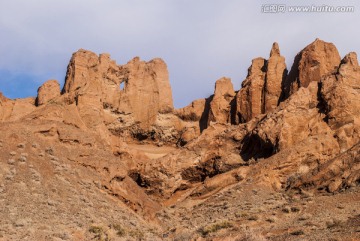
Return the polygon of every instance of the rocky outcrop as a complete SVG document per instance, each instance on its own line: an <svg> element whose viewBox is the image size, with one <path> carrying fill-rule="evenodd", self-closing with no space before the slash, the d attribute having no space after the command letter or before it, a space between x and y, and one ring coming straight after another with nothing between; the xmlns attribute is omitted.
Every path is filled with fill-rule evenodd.
<svg viewBox="0 0 360 241"><path fill-rule="evenodd" d="M175 114L181 118L182 120L189 121L198 121L200 120L202 115L204 112L206 101L206 99L199 99L192 102L192 103L185 107L175 110Z"/></svg>
<svg viewBox="0 0 360 241"><path fill-rule="evenodd" d="M80 111L81 115L90 120L87 124L92 127L97 126L98 123L93 123L91 116L104 116L103 109L108 109L113 115L114 121L124 118L128 125L133 125L138 124L140 128L148 130L155 121L158 113L165 113L171 111L173 108L172 96L166 64L160 59L155 59L149 62L142 61L137 57L122 66L118 66L115 61L111 60L109 54L103 54L99 56L89 51L84 50L80 50L73 55L69 64L63 93L68 94L71 102L76 101ZM120 88L122 83L124 83L124 87Z"/></svg>
<svg viewBox="0 0 360 241"><path fill-rule="evenodd" d="M265 60L264 58L257 58L253 60L248 72L247 78L243 81L242 86L236 97L236 113L235 124L247 122L258 115L267 113L275 109L278 105L282 90L282 84L287 73L287 71L284 57L280 55L280 50L278 44L275 42L272 47L269 60Z"/></svg>
<svg viewBox="0 0 360 241"><path fill-rule="evenodd" d="M334 192L343 190L350 187L356 186L356 184L360 179L360 158L359 154L360 150L360 143L357 143L356 145L332 159L331 159L318 167L304 174L299 176L295 179L289 180L287 188L290 189L313 189L324 190L330 192Z"/></svg>
<svg viewBox="0 0 360 241"><path fill-rule="evenodd" d="M60 84L56 81L58 80L48 80L50 81L46 81L38 90L38 93L36 101L36 105L39 106L45 104L49 101L59 96L60 96Z"/></svg>
<svg viewBox="0 0 360 241"><path fill-rule="evenodd" d="M223 77L215 82L215 91L212 99L210 103L209 115L208 120L208 124L211 122L226 123L230 123L231 121L231 108L233 104L232 102L235 96L235 93L231 79Z"/></svg>
<svg viewBox="0 0 360 241"><path fill-rule="evenodd" d="M290 72L283 86L283 90L282 99L288 98L292 94L296 92L300 87L306 87L313 81L319 82L322 77L327 74L335 70L339 65L341 59L337 49L334 44L323 41L317 38L315 41L306 47L296 55L294 62Z"/></svg>
<svg viewBox="0 0 360 241"><path fill-rule="evenodd" d="M2 103L6 101L7 100L9 100L2 94L4 93L0 92L0 103Z"/></svg>
<svg viewBox="0 0 360 241"><path fill-rule="evenodd" d="M265 84L265 75L266 77L265 68L266 60L262 58L257 58L252 60L252 64L249 68L247 77L242 83L242 87L238 93L236 97L237 115L237 123L243 123L248 121L264 112L263 107L263 92Z"/></svg>
<svg viewBox="0 0 360 241"><path fill-rule="evenodd" d="M321 88L320 91L320 97L322 101L322 106L326 114L326 119L331 129L335 131L335 135L338 141L342 151L345 151L360 141L360 98L359 100L360 92L359 86L360 80L360 67L359 67L356 53L352 52L345 56L336 72L323 78L320 83Z"/></svg>
<svg viewBox="0 0 360 241"><path fill-rule="evenodd" d="M302 51L294 68L298 78L292 79L294 71L285 79L287 70L278 46L274 43L268 60L261 58L254 59L240 91L236 93L229 78L216 81L214 94L208 98L195 101L186 107L173 111L170 87L165 63L158 58L147 63L136 58L124 65L117 65L107 54L97 55L83 49L74 54L68 67L66 83L60 96L57 81L49 81L39 88L37 100L31 98L11 100L0 94L0 196L5 211L0 213L0 237L9 240L45 240L49 237L65 240L135 240L246 240L250 239L291 240L298 237L304 240L353 239L358 237L359 216L354 210L359 210L360 158L360 67L355 53L348 54L335 66L337 55L331 45L318 40ZM343 221L331 220L330 214L343 218ZM288 96L282 100L280 94L286 90ZM330 191L333 195L317 194ZM290 87L285 89L287 81L291 81ZM28 233L29 228L38 231Z"/></svg>
<svg viewBox="0 0 360 241"><path fill-rule="evenodd" d="M280 50L278 45L275 41L272 48L270 53L270 57L266 64L266 71L264 91L264 113L267 113L275 109L278 105L282 90L282 84L287 74L287 70L285 61L284 57L280 55Z"/></svg>
<svg viewBox="0 0 360 241"><path fill-rule="evenodd" d="M35 102L35 98L14 99L14 100L6 98L1 92L0 95L0 122L5 121L13 121L18 120L34 111L36 109Z"/></svg>

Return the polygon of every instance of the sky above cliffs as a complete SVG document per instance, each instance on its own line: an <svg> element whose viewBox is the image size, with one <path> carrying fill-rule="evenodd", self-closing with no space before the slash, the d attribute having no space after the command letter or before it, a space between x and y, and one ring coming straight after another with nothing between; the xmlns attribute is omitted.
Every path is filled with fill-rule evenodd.
<svg viewBox="0 0 360 241"><path fill-rule="evenodd" d="M156 57L164 59L168 66L175 107L183 107L195 99L207 97L213 93L215 81L223 76L231 77L235 90L240 89L241 83L245 78L252 59L256 57L268 58L273 41L279 42L281 53L285 57L289 70L297 52L317 38L334 43L342 56L351 51L360 52L360 32L356 26L360 21L360 2L356 0L279 0L275 1L265 0L139 0L64 0L60 1L48 0L0 0L0 91L10 98L36 96L37 88L47 79L56 79L63 85L67 65L73 52L83 48L98 53L110 53L112 58L119 64L124 64L134 57L139 55L142 60L149 60ZM350 13L318 12L289 12L291 6L353 6L356 10ZM280 13L268 13L275 11L267 4L285 4L285 11Z"/></svg>

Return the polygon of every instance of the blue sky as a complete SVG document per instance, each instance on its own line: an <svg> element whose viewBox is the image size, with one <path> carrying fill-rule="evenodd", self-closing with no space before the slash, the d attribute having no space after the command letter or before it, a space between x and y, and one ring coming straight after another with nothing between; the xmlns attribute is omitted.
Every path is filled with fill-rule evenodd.
<svg viewBox="0 0 360 241"><path fill-rule="evenodd" d="M290 68L295 54L318 37L326 41L333 42L338 48L342 57L351 50L360 53L360 31L355 27L360 21L360 2L356 0L276 0L141 0L64 0L60 1L50 0L0 0L0 91L10 98L18 98L36 95L37 88L47 79L56 79L63 85L67 65L72 53L82 48L98 53L109 52L119 65L137 56L146 61L159 56L164 59L168 66L175 107L185 106L195 99L207 97L212 94L215 81L223 76L231 77L235 89L239 89L252 59L256 57L268 57L271 46L275 40L279 43L282 55L286 57L288 68ZM261 5L271 3L293 5L312 5L355 6L355 13L261 13Z"/></svg>

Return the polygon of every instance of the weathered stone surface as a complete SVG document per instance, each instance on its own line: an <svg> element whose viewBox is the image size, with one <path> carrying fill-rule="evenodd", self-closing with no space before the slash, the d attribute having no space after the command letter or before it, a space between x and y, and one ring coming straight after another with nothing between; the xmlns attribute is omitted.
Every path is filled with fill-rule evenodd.
<svg viewBox="0 0 360 241"><path fill-rule="evenodd" d="M148 129L156 120L157 113L165 113L173 110L172 96L166 64L160 59L155 59L149 62L140 61L138 57L130 61L125 65L119 66L111 60L109 54L103 54L99 56L89 51L84 50L80 50L73 55L68 68L67 75L63 92L68 94L71 101L77 101L81 115L90 120L88 126L97 126L90 117L95 115L102 116L103 108L110 109L112 113L118 113L133 121L133 124L139 124L141 128ZM119 85L124 82L124 86L122 90Z"/></svg>
<svg viewBox="0 0 360 241"><path fill-rule="evenodd" d="M234 122L235 124L247 122L258 115L267 113L274 110L278 106L282 90L282 84L287 74L287 71L284 57L280 55L280 50L278 45L275 41L270 52L270 58L266 60L262 58L257 58L252 61L252 65L249 69L247 78L243 81L242 86L236 97L236 117Z"/></svg>
<svg viewBox="0 0 360 241"><path fill-rule="evenodd" d="M270 57L266 64L266 73L264 91L264 113L267 113L275 109L278 105L282 90L282 84L287 74L285 59L284 57L280 55L280 50L278 45L275 41L271 50Z"/></svg>
<svg viewBox="0 0 360 241"><path fill-rule="evenodd" d="M13 100L7 98L1 94L0 95L0 121L14 121L20 119L28 114L32 112L36 109L35 104L35 98L31 98L17 99Z"/></svg>
<svg viewBox="0 0 360 241"><path fill-rule="evenodd" d="M120 112L128 112L133 113L136 121L139 121L142 128L148 128L155 122L157 113L167 113L173 111L172 93L169 81L169 78L166 64L160 59L155 59L148 62L140 61L139 57L134 59L125 65L122 70L125 74L123 81L125 81L125 86L119 100L119 104L117 110Z"/></svg>
<svg viewBox="0 0 360 241"><path fill-rule="evenodd" d="M278 111L267 115L258 122L256 118L252 122L256 123L255 128L251 128L249 132L242 141L243 144L241 154L244 160L264 158L267 158L279 152L289 149L296 149L296 146L310 148L315 148L315 142L322 142L323 151L316 150L319 155L323 155L322 159L326 158L330 155L337 153L339 150L338 144L334 138L333 133L329 126L323 120L325 116L315 107L318 105L317 95L318 89L317 83L313 83L307 88L301 88L284 103L283 102ZM313 146L307 147L300 144L311 140Z"/></svg>
<svg viewBox="0 0 360 241"><path fill-rule="evenodd" d="M306 47L300 52L296 56L291 70L283 86L283 94L282 99L287 98L301 87L306 87L313 81L319 82L322 77L327 74L335 70L339 65L341 59L337 49L334 44L323 41L317 38L315 41Z"/></svg>
<svg viewBox="0 0 360 241"><path fill-rule="evenodd" d="M192 102L192 103L185 107L178 109L175 110L175 114L181 118L182 120L189 121L199 121L201 118L205 108L206 100L207 99L199 99Z"/></svg>
<svg viewBox="0 0 360 241"><path fill-rule="evenodd" d="M0 92L0 103L2 103L6 101L7 100L9 100L2 94L4 93Z"/></svg>
<svg viewBox="0 0 360 241"><path fill-rule="evenodd" d="M359 143L354 146L348 150L340 154L321 165L291 181L288 184L288 189L293 188L311 189L315 188L320 189L324 189L330 192L335 192L353 186L360 178L360 158L359 154L360 150L360 145Z"/></svg>
<svg viewBox="0 0 360 241"><path fill-rule="evenodd" d="M358 64L356 53L352 52L345 56L340 65L338 71L323 78L320 83L321 87L320 94L323 103L324 110L327 116L328 125L335 131L335 135L338 141L342 151L345 151L360 141L360 101L359 97L360 93L359 87L360 81L360 68Z"/></svg>
<svg viewBox="0 0 360 241"><path fill-rule="evenodd" d="M216 81L215 86L215 90L214 95L210 103L209 115L208 119L208 123L212 122L225 123L230 123L231 121L231 110L232 102L235 96L235 93L231 79L224 77Z"/></svg>
<svg viewBox="0 0 360 241"><path fill-rule="evenodd" d="M244 123L261 114L264 113L263 96L263 91L265 84L265 77L266 75L265 70L266 60L263 58L257 58L252 60L252 64L249 68L247 77L242 83L242 87L236 96L237 116L237 123Z"/></svg>
<svg viewBox="0 0 360 241"><path fill-rule="evenodd" d="M50 237L61 240L235 240L290 240L298 238L305 240L344 240L359 239L359 215L353 210L360 210L359 197L360 172L359 153L360 68L355 53L347 54L335 70L325 74L319 70L333 61L327 59L327 44L314 43L315 50L305 50L302 70L309 83L304 82L287 98L279 103L280 87L287 68L275 42L268 60L260 58L254 60L247 78L237 96L242 107L243 123L231 126L235 91L229 79L223 78L216 82L214 95L173 112L166 66L160 59L144 62L136 58L119 67L107 54L97 55L83 49L74 54L69 66L65 86L61 96L57 83L46 83L39 90L37 108L34 98L10 100L0 94L0 201L9 210L0 214L0 239L9 240L46 240ZM328 222L330 213L343 221ZM334 195L318 195L319 192L330 192ZM316 215L309 226L309 215ZM319 72L321 76L320 80L312 80ZM29 233L29 227L37 231ZM315 58L314 65L308 64Z"/></svg>
<svg viewBox="0 0 360 241"><path fill-rule="evenodd" d="M49 101L59 96L60 96L60 84L56 81L58 80L48 80L50 81L46 81L38 90L38 95L36 101L36 105L39 106L45 104Z"/></svg>

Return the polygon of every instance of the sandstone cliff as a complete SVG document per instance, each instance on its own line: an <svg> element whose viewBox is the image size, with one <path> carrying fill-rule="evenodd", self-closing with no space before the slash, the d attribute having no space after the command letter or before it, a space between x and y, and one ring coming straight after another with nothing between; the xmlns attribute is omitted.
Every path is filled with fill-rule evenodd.
<svg viewBox="0 0 360 241"><path fill-rule="evenodd" d="M298 53L289 74L277 43L273 43L269 59L257 58L253 60L240 90L234 90L230 79L223 77L216 81L214 94L207 98L196 100L186 107L174 111L170 84L166 64L160 58L145 62L136 57L123 65L119 65L106 54L99 55L83 49L74 53L69 63L64 86L61 92L59 83L54 80L47 81L38 90L37 98L9 99L0 94L0 204L0 240L183 240L298 240L359 239L360 211L360 175L359 154L360 132L360 70L356 53L351 52L342 59L333 44L317 40Z"/></svg>

